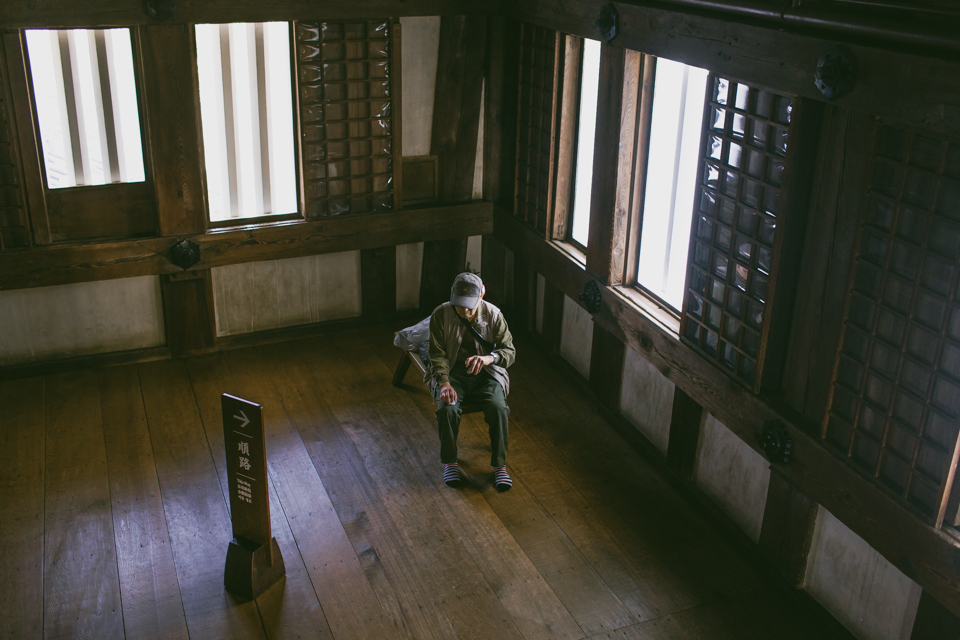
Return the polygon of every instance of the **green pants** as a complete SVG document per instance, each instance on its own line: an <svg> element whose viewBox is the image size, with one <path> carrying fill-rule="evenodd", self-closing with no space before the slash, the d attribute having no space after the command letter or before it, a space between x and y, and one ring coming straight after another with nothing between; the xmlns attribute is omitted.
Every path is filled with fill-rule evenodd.
<svg viewBox="0 0 960 640"><path fill-rule="evenodd" d="M504 466L508 447L508 418L510 410L506 403L503 387L484 370L477 375L469 374L462 364L456 364L450 373L450 383L457 394L457 402L450 405L439 399L436 413L441 444L441 460L443 464L457 462L457 440L462 412L461 405L463 401L481 404L488 427L491 444L491 466L496 467Z"/></svg>

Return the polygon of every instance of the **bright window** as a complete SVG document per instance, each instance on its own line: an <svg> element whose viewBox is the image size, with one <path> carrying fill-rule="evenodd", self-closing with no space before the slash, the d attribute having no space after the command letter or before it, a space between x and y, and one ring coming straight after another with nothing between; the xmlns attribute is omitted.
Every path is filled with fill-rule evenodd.
<svg viewBox="0 0 960 640"><path fill-rule="evenodd" d="M275 214L297 213L297 186L295 162L289 24L284 22L196 25L197 56L204 150L210 218L213 222Z"/></svg>
<svg viewBox="0 0 960 640"><path fill-rule="evenodd" d="M697 187L696 177L702 128L703 109L708 74L706 70L659 58L656 67L648 162L637 276L638 283L678 311L682 306L694 198Z"/></svg>
<svg viewBox="0 0 960 640"><path fill-rule="evenodd" d="M577 156L574 183L574 201L572 212L571 236L573 240L585 247L588 242L593 169L593 164L600 66L600 42L584 38L580 93L580 106L577 143Z"/></svg>
<svg viewBox="0 0 960 640"><path fill-rule="evenodd" d="M145 180L140 123L129 28L102 30L26 30L26 37L48 189L123 182L141 182Z"/></svg>

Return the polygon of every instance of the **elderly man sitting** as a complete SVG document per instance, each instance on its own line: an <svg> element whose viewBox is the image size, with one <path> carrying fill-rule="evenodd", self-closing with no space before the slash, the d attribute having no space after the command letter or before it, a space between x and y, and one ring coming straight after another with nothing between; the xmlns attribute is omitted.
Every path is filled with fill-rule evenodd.
<svg viewBox="0 0 960 640"><path fill-rule="evenodd" d="M461 403L466 400L480 403L489 429L494 484L498 491L507 491L513 486L505 465L508 442L508 424L509 408L505 402L509 390L509 377L506 370L515 360L515 351L510 331L499 308L483 300L485 289L480 278L472 273L462 273L454 279L450 302L438 306L431 315L429 352L432 388L438 401L437 418L443 467L443 480L450 486L459 486L460 479L457 458L457 440L461 415Z"/></svg>

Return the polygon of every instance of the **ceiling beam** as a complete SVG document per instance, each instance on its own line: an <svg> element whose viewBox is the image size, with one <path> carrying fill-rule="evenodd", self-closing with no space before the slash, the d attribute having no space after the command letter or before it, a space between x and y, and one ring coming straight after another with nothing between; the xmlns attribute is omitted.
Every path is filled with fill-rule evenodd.
<svg viewBox="0 0 960 640"><path fill-rule="evenodd" d="M272 2L257 0L175 0L176 11L164 24L284 21L304 19L317 20L358 20L388 17L481 14L498 13L499 1L465 0L353 0L349 2L316 2L312 0L279 0ZM147 15L144 0L41 0L34 2L13 1L0 3L0 28L68 28L73 27L96 28L158 24L157 20Z"/></svg>

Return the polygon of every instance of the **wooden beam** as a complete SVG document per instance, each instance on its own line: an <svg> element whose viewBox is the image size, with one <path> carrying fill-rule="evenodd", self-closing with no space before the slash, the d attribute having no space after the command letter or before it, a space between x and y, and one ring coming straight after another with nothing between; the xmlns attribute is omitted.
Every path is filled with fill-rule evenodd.
<svg viewBox="0 0 960 640"><path fill-rule="evenodd" d="M680 389L701 405L761 455L760 432L764 421L780 419L784 422L794 443L792 461L780 468L784 476L828 510L906 575L918 583L954 613L960 614L960 541L946 533L928 525L808 434L817 426L782 403L752 393L679 340L678 336L643 312L616 287L601 286L602 309L593 319L650 362ZM514 222L506 212L496 211L496 234L507 247L574 299L590 276L585 269L532 231Z"/></svg>
<svg viewBox="0 0 960 640"><path fill-rule="evenodd" d="M301 221L259 225L186 236L201 247L201 261L190 270L201 270L233 264L389 246L425 241L444 240L491 233L493 229L492 203L474 203L454 206L334 218L311 222ZM13 289L140 276L178 273L183 271L169 260L169 250L182 238L148 238L109 243L52 246L22 252L0 253L0 290Z"/></svg>
<svg viewBox="0 0 960 640"><path fill-rule="evenodd" d="M598 102L589 228L589 243L587 247L587 268L606 284L619 284L623 278L632 191L637 118L642 67L642 54L604 43L601 49L600 72L600 94Z"/></svg>
<svg viewBox="0 0 960 640"><path fill-rule="evenodd" d="M441 18L440 35L431 145L431 154L439 157L440 189L441 202L448 203L468 201L472 198L481 107L481 95L486 62L487 20L485 16L456 16Z"/></svg>
<svg viewBox="0 0 960 640"><path fill-rule="evenodd" d="M782 93L798 95L823 100L813 81L817 58L838 44L836 40L735 21L729 17L717 18L618 1L620 30L613 42L617 46L662 57L707 69L728 78L747 81ZM850 42L845 44L858 63L858 79L851 92L835 100L837 105L889 117L908 124L932 129L953 135L960 135L960 60L934 58ZM594 24L607 0L520 0L504 8L508 17L568 33L596 39L600 35Z"/></svg>
<svg viewBox="0 0 960 640"><path fill-rule="evenodd" d="M599 325L594 324L590 366L589 384L601 405L616 413L620 411L620 400L625 352L625 345L608 331Z"/></svg>
<svg viewBox="0 0 960 640"><path fill-rule="evenodd" d="M361 276L362 316L378 316L396 313L396 281L396 246L361 249Z"/></svg>
<svg viewBox="0 0 960 640"><path fill-rule="evenodd" d="M696 462L702 430L704 413L703 407L680 388L676 386L673 401L669 434L667 457L667 466L682 480L688 482L693 480L693 474Z"/></svg>
<svg viewBox="0 0 960 640"><path fill-rule="evenodd" d="M817 503L790 481L781 474L778 468L774 467L771 473L759 542L759 549L762 556L773 565L778 573L793 587L800 587L805 575L807 559L811 545L818 509Z"/></svg>
<svg viewBox="0 0 960 640"><path fill-rule="evenodd" d="M143 93L142 107L146 128L145 159L152 160L153 180L156 198L159 233L165 236L203 233L207 227L204 202L202 156L198 151L202 146L199 118L198 82L193 29L187 25L152 25L141 27L134 32L139 43L142 72L140 79Z"/></svg>
<svg viewBox="0 0 960 640"><path fill-rule="evenodd" d="M310 20L356 20L375 19L384 17L453 15L497 13L500 3L475 0L357 0L347 3L317 3L310 0L283 0L267 3L257 0L234 0L228 3L212 3L201 0L177 0L175 13L164 24L178 24ZM101 28L156 24L157 20L146 15L143 0L117 0L108 2L103 0L50 0L40 4L4 3L0 12L0 28Z"/></svg>
<svg viewBox="0 0 960 640"><path fill-rule="evenodd" d="M167 346L173 356L199 352L212 349L216 343L216 326L212 280L210 270L203 270L164 275L160 278Z"/></svg>

